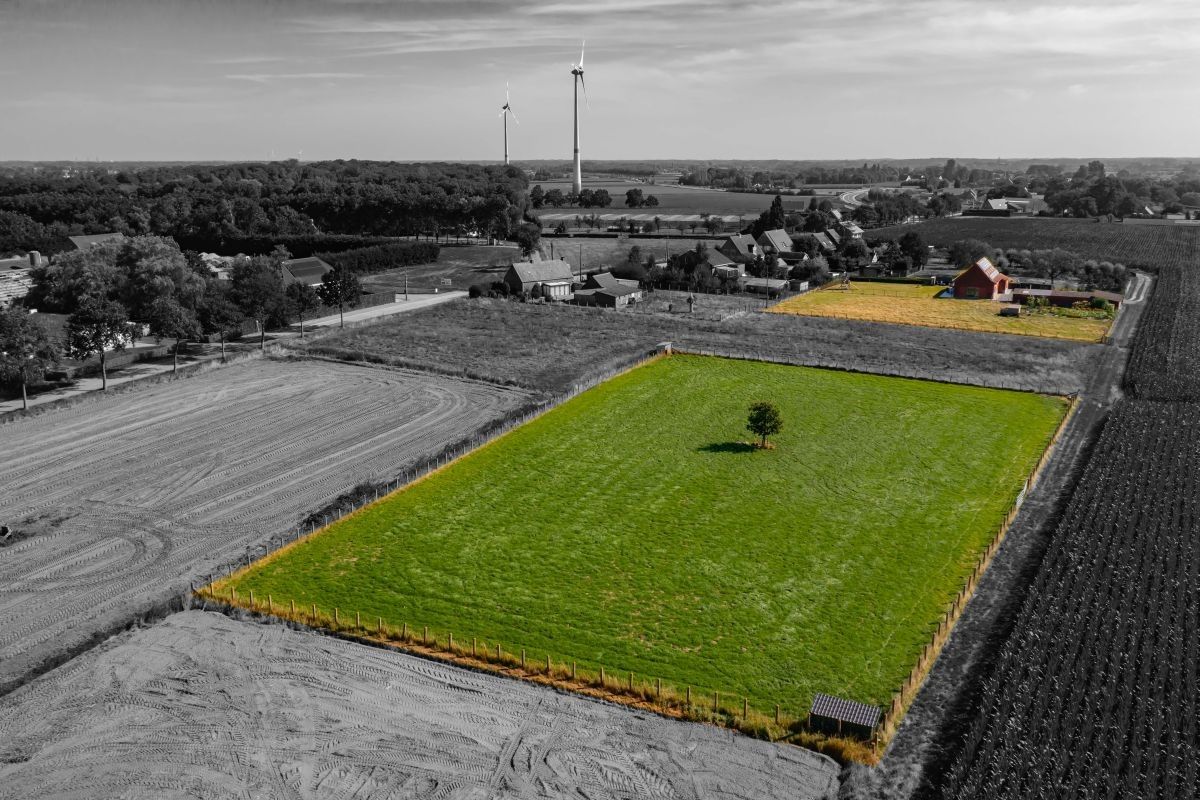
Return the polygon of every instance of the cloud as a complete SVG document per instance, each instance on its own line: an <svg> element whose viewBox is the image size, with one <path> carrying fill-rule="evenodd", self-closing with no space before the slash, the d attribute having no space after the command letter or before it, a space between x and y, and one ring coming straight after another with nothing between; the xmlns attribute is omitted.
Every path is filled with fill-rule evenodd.
<svg viewBox="0 0 1200 800"><path fill-rule="evenodd" d="M1086 85L1078 83L1068 85L1067 90L1069 94L1077 96L1082 95L1087 93L1088 89Z"/></svg>

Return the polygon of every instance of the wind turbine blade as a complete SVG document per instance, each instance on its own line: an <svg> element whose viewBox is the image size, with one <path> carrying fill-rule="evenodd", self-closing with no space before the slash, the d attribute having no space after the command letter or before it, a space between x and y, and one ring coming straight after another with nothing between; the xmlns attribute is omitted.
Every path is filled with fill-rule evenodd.
<svg viewBox="0 0 1200 800"><path fill-rule="evenodd" d="M590 103L588 100L586 89L586 84L584 78L582 74L578 76L582 88L585 100L585 105L590 112Z"/></svg>
<svg viewBox="0 0 1200 800"><path fill-rule="evenodd" d="M510 99L509 94L509 85L506 81L506 105L507 105Z"/></svg>
<svg viewBox="0 0 1200 800"><path fill-rule="evenodd" d="M519 119L517 116L516 112L510 106L509 111L518 125L519 125Z"/></svg>
<svg viewBox="0 0 1200 800"><path fill-rule="evenodd" d="M586 45L586 41L585 39L581 45L581 56L578 65L582 69L584 58L584 50Z"/></svg>

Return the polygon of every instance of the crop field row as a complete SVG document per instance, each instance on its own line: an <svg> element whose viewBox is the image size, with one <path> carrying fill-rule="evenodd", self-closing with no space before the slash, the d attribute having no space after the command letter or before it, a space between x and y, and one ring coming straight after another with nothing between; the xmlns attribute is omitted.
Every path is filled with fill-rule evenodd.
<svg viewBox="0 0 1200 800"><path fill-rule="evenodd" d="M898 238L908 232L918 232L929 245L945 246L960 239L977 239L1003 249L1045 249L1060 248L1078 253L1082 258L1122 263L1127 266L1155 270L1166 267L1193 267L1200 259L1200 226L1141 225L1065 219L959 217L928 220L917 224L876 228L867 233L868 238Z"/></svg>
<svg viewBox="0 0 1200 800"><path fill-rule="evenodd" d="M1200 627L1200 405L1125 400L1115 408L1046 555L1041 570L984 693L983 709L950 776L944 796L957 800L1024 797L1085 798L1179 798L1200 796Z"/></svg>
<svg viewBox="0 0 1200 800"><path fill-rule="evenodd" d="M1126 377L1126 387L1133 396L1144 399L1200 401L1200 289L1195 280L1186 270L1172 267L1160 271L1154 292L1133 342Z"/></svg>
<svg viewBox="0 0 1200 800"><path fill-rule="evenodd" d="M428 626L438 636L528 650L530 658L657 677L674 687L733 694L763 712L776 704L801 717L816 691L825 691L886 707L994 535L1066 409L1061 398L751 362L676 355L623 374L511 432L437 473L220 583L220 590L344 612L391 625ZM770 452L746 445L745 408L761 397L777 401L788 423ZM835 420L813 410L840 408Z"/></svg>
<svg viewBox="0 0 1200 800"><path fill-rule="evenodd" d="M136 393L108 397L0 426L4 455L0 463L0 521L30 536L4 549L0 564L0 687L18 680L57 653L129 619L135 613L186 588L188 581L239 557L246 548L283 533L357 483L389 477L411 462L434 453L529 399L525 391L399 371L314 362L257 361L155 386Z"/></svg>

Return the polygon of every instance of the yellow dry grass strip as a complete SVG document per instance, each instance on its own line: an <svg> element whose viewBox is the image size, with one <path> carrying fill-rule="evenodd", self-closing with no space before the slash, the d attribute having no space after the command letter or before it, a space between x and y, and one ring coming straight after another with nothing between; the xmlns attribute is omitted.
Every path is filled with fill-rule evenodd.
<svg viewBox="0 0 1200 800"><path fill-rule="evenodd" d="M937 297L946 287L891 283L859 282L846 289L834 285L787 299L769 309L773 313L860 320L899 324L1066 339L1087 342L1101 342L1112 320L1066 317L1045 313L1015 317L1000 317L1001 304L987 300L959 300Z"/></svg>

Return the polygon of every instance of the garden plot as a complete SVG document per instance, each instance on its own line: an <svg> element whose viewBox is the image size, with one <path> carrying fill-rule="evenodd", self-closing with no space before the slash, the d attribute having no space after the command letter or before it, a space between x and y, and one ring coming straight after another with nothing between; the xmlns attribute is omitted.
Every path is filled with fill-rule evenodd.
<svg viewBox="0 0 1200 800"><path fill-rule="evenodd" d="M175 797L536 798L546 797L629 798L824 798L836 795L838 767L828 758L796 748L774 745L708 726L689 724L319 635L235 621L216 614L192 610L87 653L0 700L0 797Z"/></svg>
<svg viewBox="0 0 1200 800"><path fill-rule="evenodd" d="M1 426L0 519L26 538L0 550L0 691L8 688L97 638L164 604L201 576L239 557L249 547L283 533L357 483L384 478L462 438L529 398L520 390L405 371L303 361L257 361L139 391L111 396Z"/></svg>

